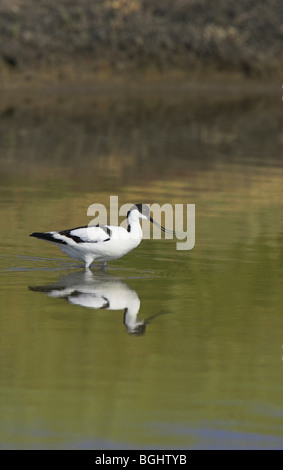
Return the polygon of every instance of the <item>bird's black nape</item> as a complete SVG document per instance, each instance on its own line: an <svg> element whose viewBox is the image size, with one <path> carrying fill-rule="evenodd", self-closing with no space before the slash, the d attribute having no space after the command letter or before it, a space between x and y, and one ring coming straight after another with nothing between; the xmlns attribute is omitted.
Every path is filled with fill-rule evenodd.
<svg viewBox="0 0 283 470"><path fill-rule="evenodd" d="M165 228L154 220L150 215L150 209L146 204L142 204L138 203L140 204L135 204L135 205L131 207L127 214L127 218L128 218L132 210L136 209L143 215L152 223L155 225L164 232L170 234L174 234L175 232L171 230ZM131 230L131 228L129 224L128 226L128 232L132 231Z"/></svg>
<svg viewBox="0 0 283 470"><path fill-rule="evenodd" d="M128 218L131 211L135 209L136 209L142 214L148 218L149 218L150 213L150 209L149 208L146 204L138 203L131 207L132 208L128 211L127 215L127 219Z"/></svg>

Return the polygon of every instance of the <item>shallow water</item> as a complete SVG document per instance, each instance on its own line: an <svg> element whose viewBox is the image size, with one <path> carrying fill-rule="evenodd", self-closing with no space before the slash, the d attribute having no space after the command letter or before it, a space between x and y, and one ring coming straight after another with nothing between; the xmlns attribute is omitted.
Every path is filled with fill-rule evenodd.
<svg viewBox="0 0 283 470"><path fill-rule="evenodd" d="M233 448L283 448L282 391L283 353L282 232L283 186L281 102L277 96L247 96L241 93L202 97L180 93L157 96L99 96L94 93L50 94L45 101L39 97L5 97L0 109L1 211L0 298L1 306L1 447L5 449L43 449L180 448L184 449ZM55 247L28 237L30 232L69 228L89 223L87 207L96 201L109 207L110 195L119 195L119 203L196 204L196 245L191 251L176 251L176 240L144 240L138 248L122 259L111 263L107 271L95 268L88 274Z"/></svg>

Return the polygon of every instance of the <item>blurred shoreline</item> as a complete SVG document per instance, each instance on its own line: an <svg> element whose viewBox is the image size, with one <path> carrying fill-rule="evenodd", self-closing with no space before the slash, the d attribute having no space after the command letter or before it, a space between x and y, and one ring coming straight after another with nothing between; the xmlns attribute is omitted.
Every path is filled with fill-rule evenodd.
<svg viewBox="0 0 283 470"><path fill-rule="evenodd" d="M165 74L149 74L143 75L103 73L93 74L86 69L82 69L81 65L75 70L73 62L69 67L57 69L53 68L48 70L44 68L20 72L5 70L0 73L0 92L1 98L24 95L40 95L43 101L42 91L51 95L63 95L67 94L80 95L88 94L95 95L130 95L149 94L162 95L166 94L179 96L183 94L192 95L196 94L210 100L217 96L228 97L236 94L240 96L269 95L277 96L281 101L282 89L282 79L280 75L264 79L246 78L236 73L208 73L200 75L191 75L178 71ZM80 70L78 74L76 70Z"/></svg>
<svg viewBox="0 0 283 470"><path fill-rule="evenodd" d="M34 89L52 86L58 89L81 86L102 89L142 88L185 89L212 86L216 89L243 86L250 89L281 86L283 66L282 62L283 28L281 21L283 11L282 0L241 0L233 3L227 0L219 0L213 4L208 0L121 0L98 0L94 2L87 0L60 0L53 2L46 0L2 0L0 7L0 78L2 90L17 89Z"/></svg>

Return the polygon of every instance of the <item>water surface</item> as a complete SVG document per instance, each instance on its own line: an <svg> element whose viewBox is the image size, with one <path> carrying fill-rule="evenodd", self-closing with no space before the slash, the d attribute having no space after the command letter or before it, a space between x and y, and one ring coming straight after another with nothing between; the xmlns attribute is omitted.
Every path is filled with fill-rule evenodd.
<svg viewBox="0 0 283 470"><path fill-rule="evenodd" d="M1 447L5 449L43 449L180 448L184 449L233 448L283 448L282 393L283 352L282 233L283 188L281 102L277 96L248 96L244 91L207 97L178 93L156 96L99 96L95 93L50 94L44 99L38 96L16 97L6 96L0 108L1 192L0 204L1 216L0 294L1 310ZM30 232L70 228L89 223L87 207L96 202L109 206L109 195L119 195L119 204L143 202L196 204L196 245L192 251L176 251L176 240L144 240L136 250L121 260L111 263L106 273L96 268L87 276L79 264L63 255L56 247L28 237Z"/></svg>

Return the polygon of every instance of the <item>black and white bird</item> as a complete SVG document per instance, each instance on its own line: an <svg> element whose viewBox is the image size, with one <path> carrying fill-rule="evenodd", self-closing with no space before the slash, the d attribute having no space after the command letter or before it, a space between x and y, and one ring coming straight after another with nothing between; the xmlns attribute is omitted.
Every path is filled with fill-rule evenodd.
<svg viewBox="0 0 283 470"><path fill-rule="evenodd" d="M29 287L30 290L37 292L45 292L48 296L60 299L65 299L71 304L87 308L95 309L114 310L124 310L124 323L129 333L134 334L141 334L145 329L145 321L137 318L140 307L140 300L135 290L131 289L127 284L120 279L102 272L94 275L90 270L72 273L64 277L58 282L43 286Z"/></svg>
<svg viewBox="0 0 283 470"><path fill-rule="evenodd" d="M55 283L42 286L38 286L28 287L31 291L44 293L51 297L59 299L66 299L70 304L78 306L98 310L117 311L124 310L123 322L129 334L141 335L145 332L147 324L160 315L162 315L167 312L161 312L150 317L146 320L139 318L138 314L140 309L140 300L136 291L128 286L123 280L110 275L102 271L94 274L89 270L83 271L72 272Z"/></svg>
<svg viewBox="0 0 283 470"><path fill-rule="evenodd" d="M48 232L33 232L30 236L50 242L56 245L66 254L72 258L81 261L85 263L85 267L87 270L94 261L101 263L106 266L108 261L116 260L127 254L139 245L143 235L140 220L147 219L158 227L163 231L169 233L174 233L166 229L156 222L150 215L150 211L149 207L143 204L136 204L127 212L127 228L115 226L107 225L86 226L57 232L56 231Z"/></svg>

